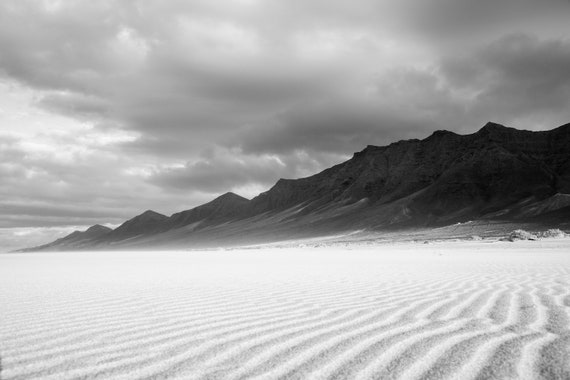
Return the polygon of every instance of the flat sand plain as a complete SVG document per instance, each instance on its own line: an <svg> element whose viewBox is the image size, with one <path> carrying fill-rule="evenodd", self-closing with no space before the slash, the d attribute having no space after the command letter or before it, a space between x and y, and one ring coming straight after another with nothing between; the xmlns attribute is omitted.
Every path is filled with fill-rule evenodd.
<svg viewBox="0 0 570 380"><path fill-rule="evenodd" d="M458 242L387 244L370 247L284 249L274 248L216 251L162 252L88 252L0 254L0 350L2 379L164 379L570 379L570 239L528 242Z"/></svg>

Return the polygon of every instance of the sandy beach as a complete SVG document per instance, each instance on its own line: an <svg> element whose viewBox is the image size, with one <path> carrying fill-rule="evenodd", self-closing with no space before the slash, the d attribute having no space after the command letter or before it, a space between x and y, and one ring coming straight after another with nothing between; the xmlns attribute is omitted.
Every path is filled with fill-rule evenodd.
<svg viewBox="0 0 570 380"><path fill-rule="evenodd" d="M0 347L2 379L164 379L570 379L570 239L553 239L510 243L489 241L388 244L370 247L284 249L272 248L214 251L162 252L85 252L0 254Z"/></svg>

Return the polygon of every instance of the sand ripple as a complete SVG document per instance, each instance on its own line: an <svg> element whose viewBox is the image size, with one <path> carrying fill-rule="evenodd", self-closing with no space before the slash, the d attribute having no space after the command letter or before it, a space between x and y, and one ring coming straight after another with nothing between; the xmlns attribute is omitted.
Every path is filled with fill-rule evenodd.
<svg viewBox="0 0 570 380"><path fill-rule="evenodd" d="M337 251L328 249L213 252L32 254L0 256L0 379L142 378L223 379L570 379L570 255L569 242L524 244L487 243L384 246L374 249Z"/></svg>

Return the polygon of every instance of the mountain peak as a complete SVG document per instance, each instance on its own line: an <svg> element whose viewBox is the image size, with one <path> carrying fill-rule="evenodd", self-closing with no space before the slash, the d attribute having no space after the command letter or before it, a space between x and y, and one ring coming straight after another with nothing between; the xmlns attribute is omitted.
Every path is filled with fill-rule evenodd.
<svg viewBox="0 0 570 380"><path fill-rule="evenodd" d="M494 122L488 121L477 133L486 132L501 131L514 130L513 128L509 128L503 125Z"/></svg>
<svg viewBox="0 0 570 380"><path fill-rule="evenodd" d="M457 136L457 134L453 132L446 130L437 130L433 132L428 138L438 137L449 136Z"/></svg>
<svg viewBox="0 0 570 380"><path fill-rule="evenodd" d="M226 192L211 201L191 209L172 214L167 224L169 228L177 228L199 222L202 224L214 221L229 220L237 217L241 209L250 201L246 198L231 192Z"/></svg>
<svg viewBox="0 0 570 380"><path fill-rule="evenodd" d="M109 233L109 240L112 241L122 240L147 233L149 234L158 232L161 228L163 222L169 218L167 216L156 212L152 210L148 210L128 220Z"/></svg>
<svg viewBox="0 0 570 380"><path fill-rule="evenodd" d="M223 194L214 199L214 201L218 200L223 201L247 201L248 199L232 192L227 192Z"/></svg>
<svg viewBox="0 0 570 380"><path fill-rule="evenodd" d="M87 229L85 232L93 233L94 232L108 232L112 230L111 228L104 226L103 226L99 224L95 224Z"/></svg>
<svg viewBox="0 0 570 380"><path fill-rule="evenodd" d="M139 215L134 218L154 219L164 219L168 217L164 215L159 213L152 210L146 210L146 211Z"/></svg>
<svg viewBox="0 0 570 380"><path fill-rule="evenodd" d="M356 152L353 155L353 157L362 157L370 153L381 151L385 149L386 149L386 147L373 145L367 145L363 150Z"/></svg>
<svg viewBox="0 0 570 380"><path fill-rule="evenodd" d="M108 227L103 226L99 224L97 224L88 228L88 229L81 233L81 237L82 236L86 238L97 238L106 235L112 231L112 229Z"/></svg>

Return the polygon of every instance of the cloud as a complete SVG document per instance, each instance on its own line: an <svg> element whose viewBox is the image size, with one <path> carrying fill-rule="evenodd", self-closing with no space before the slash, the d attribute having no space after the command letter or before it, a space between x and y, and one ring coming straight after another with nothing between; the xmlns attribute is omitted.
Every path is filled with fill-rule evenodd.
<svg viewBox="0 0 570 380"><path fill-rule="evenodd" d="M490 118L500 120L518 127L533 129L552 128L565 123L570 119L570 73L567 68L570 67L570 39L541 39L523 33L505 36L471 53L444 59L439 69L451 88L472 95L465 103L471 115L486 115Z"/></svg>
<svg viewBox="0 0 570 380"><path fill-rule="evenodd" d="M16 227L8 228L0 228L0 252L9 252L18 249L38 246L62 237L67 235L75 230L81 230L83 226L67 226L65 227L32 227L20 228Z"/></svg>
<svg viewBox="0 0 570 380"><path fill-rule="evenodd" d="M143 165L134 158L122 156L120 148L121 136L84 133L81 137L65 135L36 135L34 141L16 137L0 137L0 174L2 178L0 185L0 227L28 227L78 225L87 226L98 223L119 223L137 214L151 206L162 212L170 213L208 198L209 194L196 194L191 192L163 197L161 189L147 182L148 173L154 166L149 163Z"/></svg>
<svg viewBox="0 0 570 380"><path fill-rule="evenodd" d="M505 109L524 113L541 111L545 110L555 112L568 106L570 99L570 73L568 69L570 65L570 40L543 40L527 35L511 35L497 41L483 50L481 56L481 61L487 70L487 74L493 81L480 97L485 97L485 102L497 104Z"/></svg>
<svg viewBox="0 0 570 380"><path fill-rule="evenodd" d="M323 153L335 154L342 153L346 155L361 150L367 145L372 144L381 145L390 143L397 139L418 137L422 129L431 129L436 126L430 121L423 119L418 115L400 114L395 104L384 103L377 96L365 101L357 102L337 99L298 107L278 115L271 124L243 129L236 138L246 152L287 154L299 150L303 150L312 154Z"/></svg>
<svg viewBox="0 0 570 380"><path fill-rule="evenodd" d="M36 105L52 112L73 117L82 120L92 120L105 119L109 116L107 113L110 107L104 99L99 97L63 91L57 92L48 92L36 102Z"/></svg>
<svg viewBox="0 0 570 380"><path fill-rule="evenodd" d="M527 0L473 1L430 0L425 2L356 1L348 5L341 1L316 1L230 3L173 1L165 3L147 1L62 3L56 7L29 1L9 1L3 4L0 43L3 53L0 66L7 76L40 90L38 106L83 120L112 122L118 127L141 133L141 139L132 146L153 154L176 150L179 155L207 144L217 145L237 129L267 126L263 134L276 132L274 139L281 136L279 124L296 113L306 114L307 104L319 104L332 96L331 109L341 96L348 102L339 106L350 109L376 81L397 69L410 75L409 81L417 80L416 72L462 51L474 51L491 39L522 27L532 31L539 24L546 32L561 30L561 11L569 9L562 1L550 0L547 7ZM398 129L395 119L383 103L391 99L382 98L375 116L379 128ZM409 134L404 127L403 134L391 133L386 136L403 137ZM16 26L31 20L31 27L23 29ZM443 42L442 35L453 42L452 46ZM425 125L426 131L440 120ZM410 100L400 97L403 104Z"/></svg>
<svg viewBox="0 0 570 380"><path fill-rule="evenodd" d="M562 33L564 23L570 11L570 4L565 0L547 0L539 3L533 0L427 0L420 3L411 1L404 1L402 7L406 9L404 17L407 23L407 30L439 52L447 53L452 49L456 53L460 51L470 50L478 46L483 42L493 40L500 36L517 33L521 33L544 36L548 38L558 38L566 34Z"/></svg>
<svg viewBox="0 0 570 380"><path fill-rule="evenodd" d="M189 190L211 193L221 193L232 191L252 185L256 189L269 187L280 178L293 178L310 175L325 165L339 162L345 157L337 155L309 155L305 152L299 150L286 155L276 154L248 154L239 150L215 149L217 150L204 153L198 160L179 166L155 171L149 178L151 182L165 188ZM241 194L250 197L258 194Z"/></svg>

